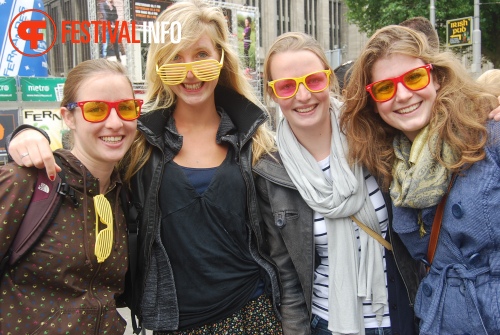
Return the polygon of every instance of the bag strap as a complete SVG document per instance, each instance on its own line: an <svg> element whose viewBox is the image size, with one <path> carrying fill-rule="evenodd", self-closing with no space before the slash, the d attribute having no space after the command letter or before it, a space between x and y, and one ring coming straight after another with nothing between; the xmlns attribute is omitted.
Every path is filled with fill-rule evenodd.
<svg viewBox="0 0 500 335"><path fill-rule="evenodd" d="M130 200L128 191L125 185L122 185L120 192L121 203L127 224L128 241L129 251L128 250L129 258L129 268L126 275L126 286L128 290L133 290L135 287L135 278L137 271L138 255L137 257L138 249L138 212L134 204ZM143 330L141 324L138 325L136 320L137 314L135 307L133 296L133 292L127 292L126 297L126 303L130 310L131 316L131 320L134 334L140 334Z"/></svg>
<svg viewBox="0 0 500 335"><path fill-rule="evenodd" d="M360 221L353 215L351 215L350 218L364 231L370 236L376 240L383 246L388 250L392 251L392 245L379 234L367 226L365 225Z"/></svg>
<svg viewBox="0 0 500 335"><path fill-rule="evenodd" d="M427 257L427 270L428 272L432 263L437 246L444 212L444 209L447 199L449 193L457 176L457 173L453 173L450 183L449 183L447 191L442 198L440 202L437 207L435 216L433 221L428 248Z"/></svg>
<svg viewBox="0 0 500 335"><path fill-rule="evenodd" d="M56 217L65 195L69 195L75 202L74 192L64 180L64 172L62 171L55 175L54 182L49 179L44 169L37 169L37 179L35 183L35 188L29 205L17 232L10 246L8 251L0 263L0 273L3 273L7 265L12 266L33 247L43 234L45 233L49 226ZM59 157L55 156L57 164L62 165Z"/></svg>

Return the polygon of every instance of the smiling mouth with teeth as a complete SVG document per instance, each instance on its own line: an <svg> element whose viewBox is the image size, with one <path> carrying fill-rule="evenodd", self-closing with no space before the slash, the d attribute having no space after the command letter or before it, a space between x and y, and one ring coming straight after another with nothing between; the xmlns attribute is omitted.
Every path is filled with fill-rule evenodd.
<svg viewBox="0 0 500 335"><path fill-rule="evenodd" d="M421 104L421 102L418 103L411 106L400 109L396 111L397 113L402 114L407 114L412 112L418 108Z"/></svg>
<svg viewBox="0 0 500 335"><path fill-rule="evenodd" d="M101 137L101 138L104 142L113 143L120 142L122 140L123 136L109 136L105 137Z"/></svg>
<svg viewBox="0 0 500 335"><path fill-rule="evenodd" d="M296 112L301 113L305 113L309 112L315 108L315 106L311 106L311 107L303 109L296 109L295 108Z"/></svg>
<svg viewBox="0 0 500 335"><path fill-rule="evenodd" d="M195 90L201 88L201 86L204 84L201 82L193 84L187 84L185 83L183 84L186 89L191 90Z"/></svg>

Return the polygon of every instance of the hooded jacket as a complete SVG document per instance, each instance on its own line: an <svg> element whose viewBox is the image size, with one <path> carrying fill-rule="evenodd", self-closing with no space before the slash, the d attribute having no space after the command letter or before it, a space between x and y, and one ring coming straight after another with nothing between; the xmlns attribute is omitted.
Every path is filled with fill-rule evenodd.
<svg viewBox="0 0 500 335"><path fill-rule="evenodd" d="M161 210L159 204L159 192L165 164L173 159L182 146L182 136L171 126L172 108L154 110L140 117L137 127L145 136L152 149L151 155L146 163L133 177L131 181L132 200L139 212L138 265L134 282L132 309L137 315L146 329L157 330L176 330L179 325L179 313L175 283L170 262L161 242L160 234ZM277 282L277 270L257 247L262 244L259 224L260 215L252 172L252 138L258 127L266 121L267 116L260 108L238 93L228 88L218 85L215 91L215 101L217 108L225 112L236 129L235 133L224 135L224 140L230 142L235 149L236 159L241 171L246 187L247 209L250 240L247 245L253 258L261 268L266 282L266 292L272 292L273 301L276 311L280 303L280 294Z"/></svg>
<svg viewBox="0 0 500 335"><path fill-rule="evenodd" d="M98 263L94 251L96 240L96 215L92 196L99 195L99 180L93 176L79 160L68 151L63 149L55 151L55 155L61 158L63 172L61 178L68 183L75 194L77 206L69 196L65 196L57 215L44 234L31 249L15 264L7 267L0 283L0 334L124 334L126 323L116 309L116 298L123 293L126 272L128 267L128 251L126 225L119 199L121 183L118 173L114 172L111 177L110 187L105 195L111 206L113 213L113 246L110 256L102 263ZM14 162L0 167L0 256L5 255L21 223L33 193L37 177L36 168L19 167ZM100 229L106 228L100 223Z"/></svg>

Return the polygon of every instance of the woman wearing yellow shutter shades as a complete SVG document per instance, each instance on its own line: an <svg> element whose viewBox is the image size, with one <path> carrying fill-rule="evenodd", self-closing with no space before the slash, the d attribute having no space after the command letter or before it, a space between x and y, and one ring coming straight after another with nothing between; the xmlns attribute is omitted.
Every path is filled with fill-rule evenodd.
<svg viewBox="0 0 500 335"><path fill-rule="evenodd" d="M71 187L54 219L48 225L47 230L26 254L15 263L6 267L0 281L0 334L124 334L126 323L117 311L115 299L124 291L126 273L128 266L128 250L126 224L119 201L119 195L122 184L115 166L130 148L134 138L143 101L135 99L131 83L126 74L126 70L121 64L103 59L84 61L70 71L65 84L61 112L64 121L71 131L73 144L71 150L60 149L54 152L62 170L60 179ZM37 168L21 167L14 163L10 163L0 168L0 256L3 260L22 221L33 194L37 179ZM29 152L23 152L20 156L29 156Z"/></svg>
<svg viewBox="0 0 500 335"><path fill-rule="evenodd" d="M143 326L157 334L282 334L282 328L276 313L281 300L276 268L258 246L263 245L259 222L260 216L252 171L252 166L262 154L274 150L273 136L266 127L267 115L246 78L238 56L230 44L227 24L221 8L195 0L175 2L157 17L159 23L177 21L182 29L180 43L152 43L149 49L146 70L148 112L143 114L138 121L139 133L122 170L131 188L134 203L139 205L138 265L132 309L137 311ZM23 164L34 164L38 158L31 156Z"/></svg>

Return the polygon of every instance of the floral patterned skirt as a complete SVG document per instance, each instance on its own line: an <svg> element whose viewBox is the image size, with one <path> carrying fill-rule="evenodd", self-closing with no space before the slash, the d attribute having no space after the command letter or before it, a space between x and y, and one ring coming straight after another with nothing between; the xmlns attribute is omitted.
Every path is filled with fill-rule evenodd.
<svg viewBox="0 0 500 335"><path fill-rule="evenodd" d="M153 332L153 335L283 335L281 324L275 314L271 301L267 295L263 294L259 298L250 301L240 310L228 317L218 322L203 326L182 331L164 332Z"/></svg>

